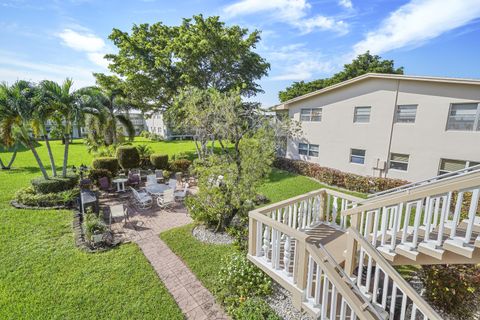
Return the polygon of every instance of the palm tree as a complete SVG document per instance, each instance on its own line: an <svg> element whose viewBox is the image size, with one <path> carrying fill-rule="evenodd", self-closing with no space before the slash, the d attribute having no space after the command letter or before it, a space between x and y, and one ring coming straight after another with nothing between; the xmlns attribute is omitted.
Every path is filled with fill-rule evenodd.
<svg viewBox="0 0 480 320"><path fill-rule="evenodd" d="M12 145L14 141L19 141L31 150L36 160L42 174L45 179L49 178L44 166L36 150L30 134L31 125L35 117L35 111L38 102L36 98L37 93L37 88L29 82L25 81L17 81L10 87L5 83L0 84L0 130L2 143L7 146Z"/></svg>

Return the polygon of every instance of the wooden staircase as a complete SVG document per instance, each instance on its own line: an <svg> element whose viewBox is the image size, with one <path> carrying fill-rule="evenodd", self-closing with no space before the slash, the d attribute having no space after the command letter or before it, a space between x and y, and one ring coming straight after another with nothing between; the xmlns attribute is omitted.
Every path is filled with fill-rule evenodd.
<svg viewBox="0 0 480 320"><path fill-rule="evenodd" d="M477 166L373 195L366 200L328 189L322 189L249 212L249 259L279 283L291 292L296 307L304 310L319 319L442 319L431 307L394 269L394 265L451 264L480 263L480 166Z"/></svg>

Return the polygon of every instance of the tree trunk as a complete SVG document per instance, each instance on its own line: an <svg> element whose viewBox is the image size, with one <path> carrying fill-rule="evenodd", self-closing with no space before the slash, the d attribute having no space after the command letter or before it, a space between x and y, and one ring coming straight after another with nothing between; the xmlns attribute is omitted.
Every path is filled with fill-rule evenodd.
<svg viewBox="0 0 480 320"><path fill-rule="evenodd" d="M5 167L3 162L0 157L0 165L3 171L4 170L8 168L6 167Z"/></svg>
<svg viewBox="0 0 480 320"><path fill-rule="evenodd" d="M68 133L64 135L65 143L64 153L63 166L62 176L65 177L67 176L67 170L69 145L70 139L69 140L69 135Z"/></svg>
<svg viewBox="0 0 480 320"><path fill-rule="evenodd" d="M32 144L31 141L28 141L28 146L32 152L42 173L42 174L45 179L49 179L48 175L42 162L35 148Z"/></svg>
<svg viewBox="0 0 480 320"><path fill-rule="evenodd" d="M45 141L49 157L51 166L52 174L55 178L57 175L56 168L54 159L53 155L49 141L48 136L48 134L45 134L44 137L44 141Z"/></svg>
<svg viewBox="0 0 480 320"><path fill-rule="evenodd" d="M2 165L2 169L7 170L9 170L11 167L16 158L18 150L18 144L16 143L14 147L13 153L11 158L7 166L5 167L4 167L3 163L1 163L1 159L0 161L1 165Z"/></svg>

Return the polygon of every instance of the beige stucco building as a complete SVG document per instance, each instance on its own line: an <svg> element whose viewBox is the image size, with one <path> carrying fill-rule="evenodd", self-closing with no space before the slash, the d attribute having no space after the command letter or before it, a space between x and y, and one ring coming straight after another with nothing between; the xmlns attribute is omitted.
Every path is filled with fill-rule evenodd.
<svg viewBox="0 0 480 320"><path fill-rule="evenodd" d="M275 107L276 112L287 112L291 118L301 122L303 131L302 138L288 139L286 157L305 160L324 166L362 175L397 178L413 181L423 180L444 172L451 171L480 163L480 80L427 77L379 74L367 74L290 100Z"/></svg>

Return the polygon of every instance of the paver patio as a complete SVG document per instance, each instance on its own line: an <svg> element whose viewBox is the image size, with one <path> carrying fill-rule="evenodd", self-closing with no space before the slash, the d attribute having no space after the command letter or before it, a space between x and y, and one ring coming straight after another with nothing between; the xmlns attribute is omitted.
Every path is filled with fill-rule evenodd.
<svg viewBox="0 0 480 320"><path fill-rule="evenodd" d="M124 241L136 242L159 276L175 300L187 319L197 320L206 319L229 319L221 307L216 302L212 294L208 291L188 268L179 257L175 255L159 237L160 233L166 230L191 223L192 219L188 215L185 207L181 203L177 203L175 207L167 211L162 210L155 206L151 209L142 211L136 210L132 205L127 205L130 215L129 221L125 224L119 220L111 224L116 236L122 237ZM105 198L101 200L101 206L113 205L121 203L125 204L129 203L129 193L124 193L114 197Z"/></svg>

